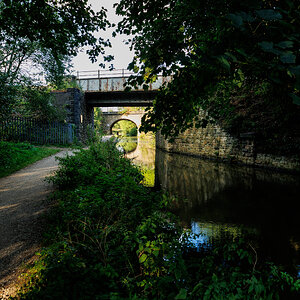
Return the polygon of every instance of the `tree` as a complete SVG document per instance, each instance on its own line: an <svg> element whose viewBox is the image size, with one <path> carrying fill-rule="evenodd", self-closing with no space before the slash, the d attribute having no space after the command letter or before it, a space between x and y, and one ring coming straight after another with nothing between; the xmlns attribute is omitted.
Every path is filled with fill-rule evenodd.
<svg viewBox="0 0 300 300"><path fill-rule="evenodd" d="M198 126L205 126L207 120L197 119L199 108L204 108L213 116L231 128L240 129L248 127L253 123L256 130L287 118L294 124L299 116L300 91L300 68L299 59L300 37L300 3L295 0L244 0L122 0L116 6L116 12L124 18L118 25L119 32L136 36L130 41L136 55L129 67L138 73L129 80L131 84L147 84L156 78L157 74L173 75L172 83L162 88L155 101L153 110L149 111L145 119L144 130L161 130L165 136L173 136L193 125L196 117ZM253 103L256 107L249 118L247 110ZM284 118L280 117L280 113L285 114ZM264 110L267 116L263 116Z"/></svg>
<svg viewBox="0 0 300 300"><path fill-rule="evenodd" d="M108 42L101 38L97 40L92 33L101 29L105 29L109 23L106 18L106 11L103 7L98 13L93 11L87 0L31 0L17 1L3 0L0 5L0 41L12 38L16 40L25 39L33 43L38 43L41 49L45 49L50 50L52 55L57 58L60 55L68 55L75 56L79 47L86 46L92 47L88 52L92 60L95 61L98 55L104 53L104 47Z"/></svg>
<svg viewBox="0 0 300 300"><path fill-rule="evenodd" d="M106 11L103 7L98 13L93 11L87 0L30 0L16 1L4 0L0 2L0 69L2 90L13 91L19 90L20 85L24 85L24 79L27 83L28 78L32 79L32 70L39 71L43 71L46 81L52 83L59 87L63 79L71 58L76 55L79 48L85 46L89 47L88 53L92 61L95 61L100 54L104 54L104 47L110 45L109 42L101 38L96 39L93 33L110 25L106 18ZM0 101L4 103L9 99L2 95ZM6 114L9 110L1 108L2 116ZM17 97L17 96L9 98L11 105ZM10 105L5 108L12 107Z"/></svg>

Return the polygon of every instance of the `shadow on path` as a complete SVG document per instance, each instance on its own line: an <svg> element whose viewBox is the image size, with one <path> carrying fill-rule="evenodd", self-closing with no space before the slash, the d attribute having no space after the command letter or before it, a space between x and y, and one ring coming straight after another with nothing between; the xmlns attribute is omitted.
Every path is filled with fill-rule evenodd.
<svg viewBox="0 0 300 300"><path fill-rule="evenodd" d="M0 299L4 299L15 292L15 283L20 273L20 268L34 259L35 254L39 249L44 221L43 215L46 211L50 204L47 200L47 197L53 189L52 185L43 180L58 168L58 162L54 157L62 157L67 155L73 155L71 151L65 150L35 163L7 177L0 179Z"/></svg>

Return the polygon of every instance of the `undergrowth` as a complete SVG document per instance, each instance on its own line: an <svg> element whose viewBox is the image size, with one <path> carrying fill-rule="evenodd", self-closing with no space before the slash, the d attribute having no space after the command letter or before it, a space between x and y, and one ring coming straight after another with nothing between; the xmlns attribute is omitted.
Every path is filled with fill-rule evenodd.
<svg viewBox="0 0 300 300"><path fill-rule="evenodd" d="M59 188L52 198L57 204L49 221L50 225L46 237L46 245L40 254L40 259L24 276L26 282L15 299L179 299L296 299L299 295L300 281L271 264L257 262L256 254L247 243L241 240L231 241L210 247L196 249L189 241L189 233L179 226L175 216L168 212L169 198L151 190L141 184L143 177L138 169L116 149L113 141L93 145L87 150L82 150L73 156L60 159L60 168L50 180Z"/></svg>
<svg viewBox="0 0 300 300"><path fill-rule="evenodd" d="M28 165L48 156L56 153L61 150L50 148L34 146L30 144L26 143L14 143L10 142L0 141L0 178L8 175L14 172L23 168Z"/></svg>

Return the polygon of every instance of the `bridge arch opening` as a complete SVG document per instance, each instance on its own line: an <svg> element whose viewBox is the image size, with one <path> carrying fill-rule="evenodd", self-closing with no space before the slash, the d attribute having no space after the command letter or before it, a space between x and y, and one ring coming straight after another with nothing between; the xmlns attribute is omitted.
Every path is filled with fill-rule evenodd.
<svg viewBox="0 0 300 300"><path fill-rule="evenodd" d="M131 120L127 119L119 119L112 123L110 127L110 134L115 136L126 137L137 137L138 135L138 127L136 123Z"/></svg>

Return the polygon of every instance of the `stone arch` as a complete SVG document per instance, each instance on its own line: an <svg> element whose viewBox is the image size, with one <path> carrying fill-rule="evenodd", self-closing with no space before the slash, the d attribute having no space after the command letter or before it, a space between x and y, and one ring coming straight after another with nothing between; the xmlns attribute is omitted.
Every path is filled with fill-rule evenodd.
<svg viewBox="0 0 300 300"><path fill-rule="evenodd" d="M113 122L110 126L109 132L111 136L112 134L112 129L115 124L119 122L125 120L123 121L128 121L134 124L137 128L138 136L139 134L139 130L138 132L139 127L134 121L129 118L123 118L119 119Z"/></svg>
<svg viewBox="0 0 300 300"><path fill-rule="evenodd" d="M133 112L131 113L122 114L118 113L103 113L102 116L102 128L105 134L110 135L112 126L119 121L123 120L127 120L133 122L137 127L139 129L141 125L141 121L143 116L146 112ZM139 135L139 130L138 133Z"/></svg>

